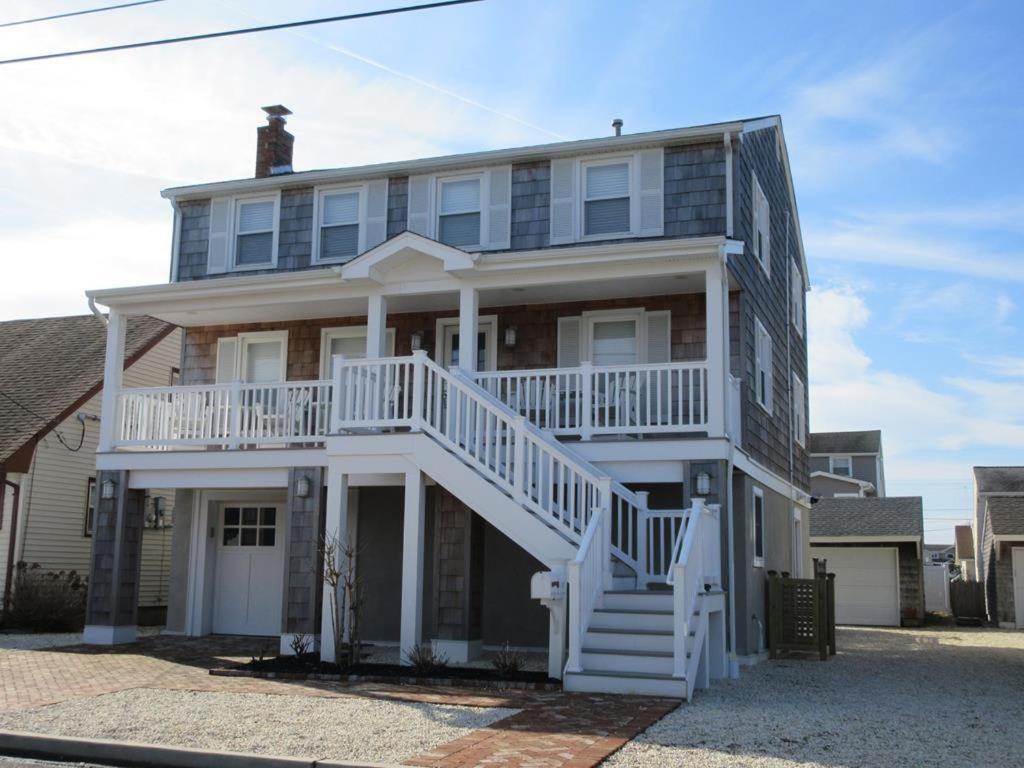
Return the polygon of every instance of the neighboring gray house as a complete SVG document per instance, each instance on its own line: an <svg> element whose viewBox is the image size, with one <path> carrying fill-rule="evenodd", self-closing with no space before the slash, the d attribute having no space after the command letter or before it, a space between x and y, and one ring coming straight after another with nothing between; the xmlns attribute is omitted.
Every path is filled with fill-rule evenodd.
<svg viewBox="0 0 1024 768"><path fill-rule="evenodd" d="M812 506L810 528L811 556L827 559L828 571L836 573L836 614L838 623L891 626L918 626L924 618L924 593L922 563L923 541L923 510L921 497L851 498L821 498Z"/></svg>
<svg viewBox="0 0 1024 768"><path fill-rule="evenodd" d="M924 544L924 562L927 564L942 564L954 562L955 558L955 545L951 544Z"/></svg>
<svg viewBox="0 0 1024 768"><path fill-rule="evenodd" d="M973 528L976 577L985 584L986 607L989 621L1005 628L1024 628L1024 555L1024 466L1003 466L999 467L974 467L975 491L975 515Z"/></svg>
<svg viewBox="0 0 1024 768"><path fill-rule="evenodd" d="M810 454L811 495L817 497L885 496L884 471L880 430L810 433L807 450Z"/></svg>
<svg viewBox="0 0 1024 768"><path fill-rule="evenodd" d="M959 567L961 575L965 580L974 581L977 577L975 566L975 553L973 533L970 525L957 525L954 530L955 538L955 555L954 562Z"/></svg>

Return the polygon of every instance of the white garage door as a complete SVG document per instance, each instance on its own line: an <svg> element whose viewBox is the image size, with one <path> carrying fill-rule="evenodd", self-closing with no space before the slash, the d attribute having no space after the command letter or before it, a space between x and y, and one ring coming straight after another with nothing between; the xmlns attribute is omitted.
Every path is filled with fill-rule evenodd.
<svg viewBox="0 0 1024 768"><path fill-rule="evenodd" d="M283 509L271 504L224 504L219 513L216 579L212 628L214 633L246 635L279 635L281 631L282 603L284 574Z"/></svg>
<svg viewBox="0 0 1024 768"><path fill-rule="evenodd" d="M836 620L838 624L896 626L900 624L898 573L898 550L893 547L811 547L811 557L827 559L827 571L836 574Z"/></svg>

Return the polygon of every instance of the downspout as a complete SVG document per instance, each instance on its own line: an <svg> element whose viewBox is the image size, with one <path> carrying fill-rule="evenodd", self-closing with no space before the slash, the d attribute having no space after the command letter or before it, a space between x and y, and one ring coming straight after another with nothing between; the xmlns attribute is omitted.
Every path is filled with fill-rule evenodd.
<svg viewBox="0 0 1024 768"><path fill-rule="evenodd" d="M793 332L792 281L792 276L790 248L790 211L787 207L786 214L786 228L785 251L787 263L786 268L787 320L786 349L788 378L787 385L789 408L788 421L789 425L788 450L790 508L789 513L789 524L793 529L790 536L791 547L795 544L795 521L793 517L793 508L796 498L796 491L794 486L795 470L795 464L793 456L795 439L793 426L795 406L793 402L793 377L791 351L791 341ZM790 566L791 570L795 561L800 563L800 575L802 575L804 563L800 553L792 552ZM809 380L805 384L805 393L809 391ZM805 428L805 442L809 431Z"/></svg>
<svg viewBox="0 0 1024 768"><path fill-rule="evenodd" d="M88 305L91 312L106 326L109 322L108 317L101 312L98 308L93 297L89 295L88 300Z"/></svg>
<svg viewBox="0 0 1024 768"><path fill-rule="evenodd" d="M5 621L10 608L12 584L17 534L18 514L20 499L20 485L8 480L6 471L1 471L0 476L0 513L1 515L5 496L6 487L10 486L13 490L11 517L7 559L5 571L3 598L3 617Z"/></svg>
<svg viewBox="0 0 1024 768"><path fill-rule="evenodd" d="M739 666L736 649L737 638L736 631L736 574L734 544L735 540L734 527L733 484L735 437L731 430L727 430L728 447L727 456L726 490L727 512L726 518L729 590L727 603L728 607L729 637L729 677L735 679L739 677ZM731 350L726 347L724 357L727 375L724 397L728 398L731 393ZM726 183L728 191L727 202L731 195L731 142L727 141L727 170ZM723 280L728 281L728 253L723 249L722 253L723 269ZM729 292L726 284L725 297L725 310L731 320L729 304ZM731 212L731 203L727 207Z"/></svg>

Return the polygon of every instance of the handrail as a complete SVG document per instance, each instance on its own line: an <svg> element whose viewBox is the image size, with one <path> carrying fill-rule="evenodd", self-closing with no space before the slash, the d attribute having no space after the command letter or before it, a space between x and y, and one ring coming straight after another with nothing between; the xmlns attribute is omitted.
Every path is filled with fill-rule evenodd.
<svg viewBox="0 0 1024 768"><path fill-rule="evenodd" d="M504 369L492 371L478 371L473 374L474 378L485 379L538 374L568 374L580 372L585 366L596 372L625 372L670 369L687 369L707 367L707 360L694 360L692 361L671 361L660 363L623 364L613 365L603 365L599 366L586 363L579 367L544 368L528 369Z"/></svg>

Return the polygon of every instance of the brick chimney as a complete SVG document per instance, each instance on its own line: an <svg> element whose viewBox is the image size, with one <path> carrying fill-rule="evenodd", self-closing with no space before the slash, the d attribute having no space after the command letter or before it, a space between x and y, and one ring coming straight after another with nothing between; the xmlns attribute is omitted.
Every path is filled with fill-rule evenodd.
<svg viewBox="0 0 1024 768"><path fill-rule="evenodd" d="M255 176L260 178L283 173L291 173L293 152L294 136L285 129L286 117L293 113L281 104L262 108L267 115L267 124L257 128L257 146Z"/></svg>

